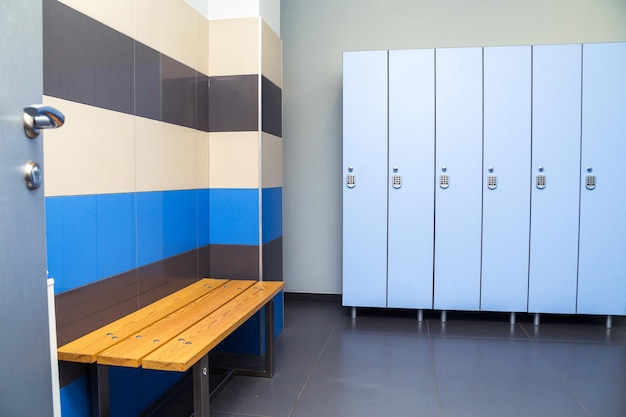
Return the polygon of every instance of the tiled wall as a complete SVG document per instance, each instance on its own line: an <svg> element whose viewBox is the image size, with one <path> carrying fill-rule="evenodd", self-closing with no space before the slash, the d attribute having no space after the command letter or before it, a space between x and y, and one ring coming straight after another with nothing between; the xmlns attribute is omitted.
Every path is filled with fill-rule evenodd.
<svg viewBox="0 0 626 417"><path fill-rule="evenodd" d="M118 0L99 2L44 0L44 102L63 111L67 119L64 128L44 134L44 157L49 275L55 279L59 345L147 304L203 276L282 280L282 70L281 40L260 17L208 21L182 0ZM122 370L111 373L113 415L136 415L181 376L163 373L148 376L142 371ZM89 415L89 384L85 367L61 363L62 404L64 417ZM278 298L277 331L282 329L282 304ZM123 392L128 389L138 390L134 395ZM129 388L121 383L134 380Z"/></svg>

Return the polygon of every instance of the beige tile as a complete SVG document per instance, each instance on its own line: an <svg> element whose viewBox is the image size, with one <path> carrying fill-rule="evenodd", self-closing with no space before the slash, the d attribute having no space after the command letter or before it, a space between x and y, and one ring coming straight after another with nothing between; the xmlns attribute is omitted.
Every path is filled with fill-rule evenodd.
<svg viewBox="0 0 626 417"><path fill-rule="evenodd" d="M197 69L199 65L198 46L198 21L204 19L203 29L206 35L208 22L190 6L182 0L135 0L135 39L140 42L192 68ZM206 75L208 63L204 62L201 67ZM205 53L205 60L208 60Z"/></svg>
<svg viewBox="0 0 626 417"><path fill-rule="evenodd" d="M209 178L210 178L209 167L209 152L210 134L207 132L196 131L197 141L197 155L196 153L197 161L197 188L201 189L210 187Z"/></svg>
<svg viewBox="0 0 626 417"><path fill-rule="evenodd" d="M259 17L238 19L219 20L209 21L209 76L229 75L259 74Z"/></svg>
<svg viewBox="0 0 626 417"><path fill-rule="evenodd" d="M82 195L91 194L133 192L135 188L134 123L134 117L130 115L47 96L44 96L43 103L60 109L66 117L66 123L59 129L44 131L44 180L46 196Z"/></svg>
<svg viewBox="0 0 626 417"><path fill-rule="evenodd" d="M198 13L189 5L182 0L160 0L163 2L161 12L160 52L192 68L197 69L197 41L196 16Z"/></svg>
<svg viewBox="0 0 626 417"><path fill-rule="evenodd" d="M282 138L263 132L262 135L262 169L263 175L262 180L264 188L279 187L283 187L283 142Z"/></svg>
<svg viewBox="0 0 626 417"><path fill-rule="evenodd" d="M280 38L265 21L262 21L262 74L276 85L282 88L282 42Z"/></svg>
<svg viewBox="0 0 626 417"><path fill-rule="evenodd" d="M259 188L259 132L210 132L209 165L210 188Z"/></svg>
<svg viewBox="0 0 626 417"><path fill-rule="evenodd" d="M135 117L136 166L137 172L136 188L138 192L169 190L196 189L198 184L199 168L199 155L198 134L197 130L139 117Z"/></svg>
<svg viewBox="0 0 626 417"><path fill-rule="evenodd" d="M205 75L209 75L209 21L199 14L196 15L197 24L197 70Z"/></svg>
<svg viewBox="0 0 626 417"><path fill-rule="evenodd" d="M124 0L91 1L79 0L60 0L61 2L74 9L132 38L134 35L134 9L132 1Z"/></svg>
<svg viewBox="0 0 626 417"><path fill-rule="evenodd" d="M134 36L136 40L160 52L160 34L162 10L163 10L164 0L135 0L135 32Z"/></svg>

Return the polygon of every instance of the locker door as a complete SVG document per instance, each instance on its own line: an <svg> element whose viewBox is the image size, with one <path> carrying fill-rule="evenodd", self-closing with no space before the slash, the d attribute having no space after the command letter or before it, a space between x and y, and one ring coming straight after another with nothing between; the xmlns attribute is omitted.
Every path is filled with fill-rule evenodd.
<svg viewBox="0 0 626 417"><path fill-rule="evenodd" d="M624 211L626 200L626 163L626 43L583 44L583 79L581 193L579 268L578 289L578 313L591 314L626 315L626 257L623 252L626 247L626 218ZM595 176L595 189L591 181L587 188L587 176Z"/></svg>
<svg viewBox="0 0 626 417"><path fill-rule="evenodd" d="M482 171L482 48L436 49L436 178L434 300L434 309L447 309L478 310L480 299L480 267L481 257Z"/></svg>
<svg viewBox="0 0 626 417"><path fill-rule="evenodd" d="M388 262L388 307L405 308L432 308L434 208L433 172L434 168L434 49L394 51L389 51L389 153Z"/></svg>
<svg viewBox="0 0 626 417"><path fill-rule="evenodd" d="M344 52L343 61L343 257L343 305L350 306L386 307L387 225L387 51Z"/></svg>
<svg viewBox="0 0 626 417"><path fill-rule="evenodd" d="M579 203L580 125L581 99L581 45L533 46L532 174L530 263L528 312L575 313L576 309Z"/></svg>
<svg viewBox="0 0 626 417"><path fill-rule="evenodd" d="M481 310L522 312L527 310L530 204L531 100L531 46L514 47L496 47L484 48L484 151L483 184L483 223L481 301Z"/></svg>

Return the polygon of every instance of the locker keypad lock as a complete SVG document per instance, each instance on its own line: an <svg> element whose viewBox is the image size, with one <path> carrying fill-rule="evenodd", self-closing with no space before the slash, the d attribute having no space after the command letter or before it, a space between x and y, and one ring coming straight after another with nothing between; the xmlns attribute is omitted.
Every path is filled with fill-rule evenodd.
<svg viewBox="0 0 626 417"><path fill-rule="evenodd" d="M493 190L497 188L497 176L495 175L488 175L488 179L487 184L488 189Z"/></svg>
<svg viewBox="0 0 626 417"><path fill-rule="evenodd" d="M594 175L587 175L585 178L585 185L586 189L591 190L595 189L596 185L596 176Z"/></svg>
<svg viewBox="0 0 626 417"><path fill-rule="evenodd" d="M540 174L536 176L536 187L539 189L544 189L546 186L546 178L545 174Z"/></svg>
<svg viewBox="0 0 626 417"><path fill-rule="evenodd" d="M346 186L349 188L354 188L356 184L356 175L354 174L350 174L346 175Z"/></svg>
<svg viewBox="0 0 626 417"><path fill-rule="evenodd" d="M440 187L443 189L447 189L449 186L449 175L445 174L441 174L440 177Z"/></svg>
<svg viewBox="0 0 626 417"><path fill-rule="evenodd" d="M400 187L401 189L402 183L401 175L396 175L398 174L392 176L392 185L394 189L399 189Z"/></svg>

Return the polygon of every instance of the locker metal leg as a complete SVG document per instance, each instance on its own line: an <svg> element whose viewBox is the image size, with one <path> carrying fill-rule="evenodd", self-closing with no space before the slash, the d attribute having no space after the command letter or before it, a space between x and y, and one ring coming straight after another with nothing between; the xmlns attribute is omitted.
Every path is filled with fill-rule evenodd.
<svg viewBox="0 0 626 417"><path fill-rule="evenodd" d="M516 323L516 314L515 312L511 312L510 315L510 323L511 325L515 325Z"/></svg>
<svg viewBox="0 0 626 417"><path fill-rule="evenodd" d="M442 310L441 313L441 321L442 323L446 323L447 319L447 312L446 310Z"/></svg>
<svg viewBox="0 0 626 417"><path fill-rule="evenodd" d="M536 313L534 317L534 326L539 326L540 322L540 314L538 313Z"/></svg>
<svg viewBox="0 0 626 417"><path fill-rule="evenodd" d="M611 315L607 315L606 324L607 329L611 329L612 327L612 317Z"/></svg>
<svg viewBox="0 0 626 417"><path fill-rule="evenodd" d="M357 309L356 307L352 307L351 310L351 317L352 319L356 319L357 317Z"/></svg>
<svg viewBox="0 0 626 417"><path fill-rule="evenodd" d="M420 309L418 311L418 322L422 322L423 320L423 311L424 310Z"/></svg>

